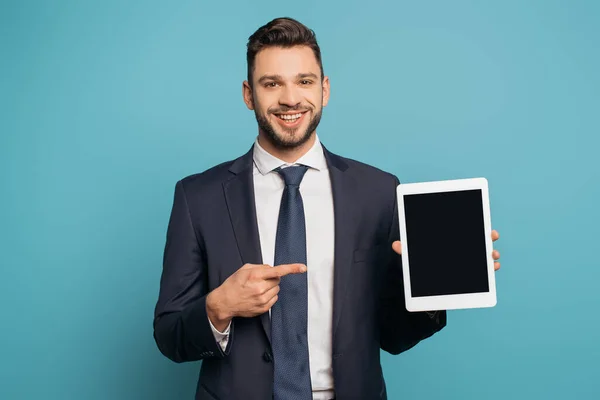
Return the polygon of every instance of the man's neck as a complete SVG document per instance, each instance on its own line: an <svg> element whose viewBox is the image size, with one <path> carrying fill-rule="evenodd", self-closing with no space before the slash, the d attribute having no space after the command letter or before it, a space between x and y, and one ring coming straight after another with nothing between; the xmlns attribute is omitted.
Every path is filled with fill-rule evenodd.
<svg viewBox="0 0 600 400"><path fill-rule="evenodd" d="M294 163L311 149L315 142L316 138L316 132L312 134L310 138L306 142L301 145L297 147L284 149L279 148L273 145L265 136L262 132L259 132L258 140L261 147L266 151L275 157L288 163Z"/></svg>

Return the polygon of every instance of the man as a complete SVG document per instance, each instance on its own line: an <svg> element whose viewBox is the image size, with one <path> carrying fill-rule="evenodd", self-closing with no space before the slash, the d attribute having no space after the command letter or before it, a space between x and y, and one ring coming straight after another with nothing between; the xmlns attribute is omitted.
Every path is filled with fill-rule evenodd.
<svg viewBox="0 0 600 400"><path fill-rule="evenodd" d="M324 76L319 48L313 32L295 20L280 17L260 28L248 39L248 80L243 83L243 97L248 109L254 110L258 124L258 137L248 154L177 182L167 236L159 298L155 309L154 336L161 353L175 362L203 360L195 399L387 399L386 388L380 363L380 349L398 355L446 326L446 311L409 313L404 304L396 195L397 177L378 169L331 153L320 142L316 130L330 94L330 80Z"/></svg>

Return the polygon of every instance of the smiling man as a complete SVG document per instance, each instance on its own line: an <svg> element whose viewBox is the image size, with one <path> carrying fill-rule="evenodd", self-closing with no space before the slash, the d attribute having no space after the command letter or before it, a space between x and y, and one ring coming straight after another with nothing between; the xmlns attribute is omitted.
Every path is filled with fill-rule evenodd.
<svg viewBox="0 0 600 400"><path fill-rule="evenodd" d="M397 177L374 167L336 155L322 145L316 131L330 93L329 79L324 75L320 50L313 31L293 19L282 18L271 21L250 36L247 50L248 78L243 84L243 97L247 107L255 112L259 132L250 150L243 156L177 182L167 236L159 298L155 309L154 336L161 353L175 362L203 360L195 399L300 399L387 399L387 394L380 361L380 349L398 355L441 330L446 324L446 311L409 313L404 303L396 195Z"/></svg>

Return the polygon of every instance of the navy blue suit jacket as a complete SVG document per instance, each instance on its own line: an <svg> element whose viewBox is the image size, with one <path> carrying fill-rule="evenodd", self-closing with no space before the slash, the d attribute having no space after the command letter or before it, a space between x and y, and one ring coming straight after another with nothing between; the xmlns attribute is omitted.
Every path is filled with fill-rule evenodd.
<svg viewBox="0 0 600 400"><path fill-rule="evenodd" d="M161 353L177 363L202 360L195 399L263 400L272 398L273 382L273 364L270 342L270 321L268 313L252 318L234 318L227 348L223 352L212 334L206 311L206 296L245 263L262 264L262 258L254 202L252 149L243 156L177 182L167 234L159 297L155 308L154 338ZM410 313L405 308L401 259L391 248L392 241L399 240L399 232L396 190L399 181L395 176L368 165L336 155L324 149L332 183L335 225L332 368L337 399L387 399L387 393L380 363L380 348L394 355L405 351L446 326L446 311L440 311L433 319L426 313Z"/></svg>

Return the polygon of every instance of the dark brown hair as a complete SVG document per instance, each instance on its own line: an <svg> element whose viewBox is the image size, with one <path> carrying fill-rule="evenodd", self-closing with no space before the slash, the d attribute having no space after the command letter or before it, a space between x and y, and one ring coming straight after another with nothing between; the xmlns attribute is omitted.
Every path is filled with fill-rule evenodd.
<svg viewBox="0 0 600 400"><path fill-rule="evenodd" d="M255 56L262 50L268 47L278 47L289 48L295 46L307 46L312 49L320 68L321 76L322 80L324 76L320 48L317 42L316 35L313 31L301 23L291 18L284 17L273 20L261 27L254 33L249 38L247 46L247 56L248 82L252 87L252 75L254 68Z"/></svg>

